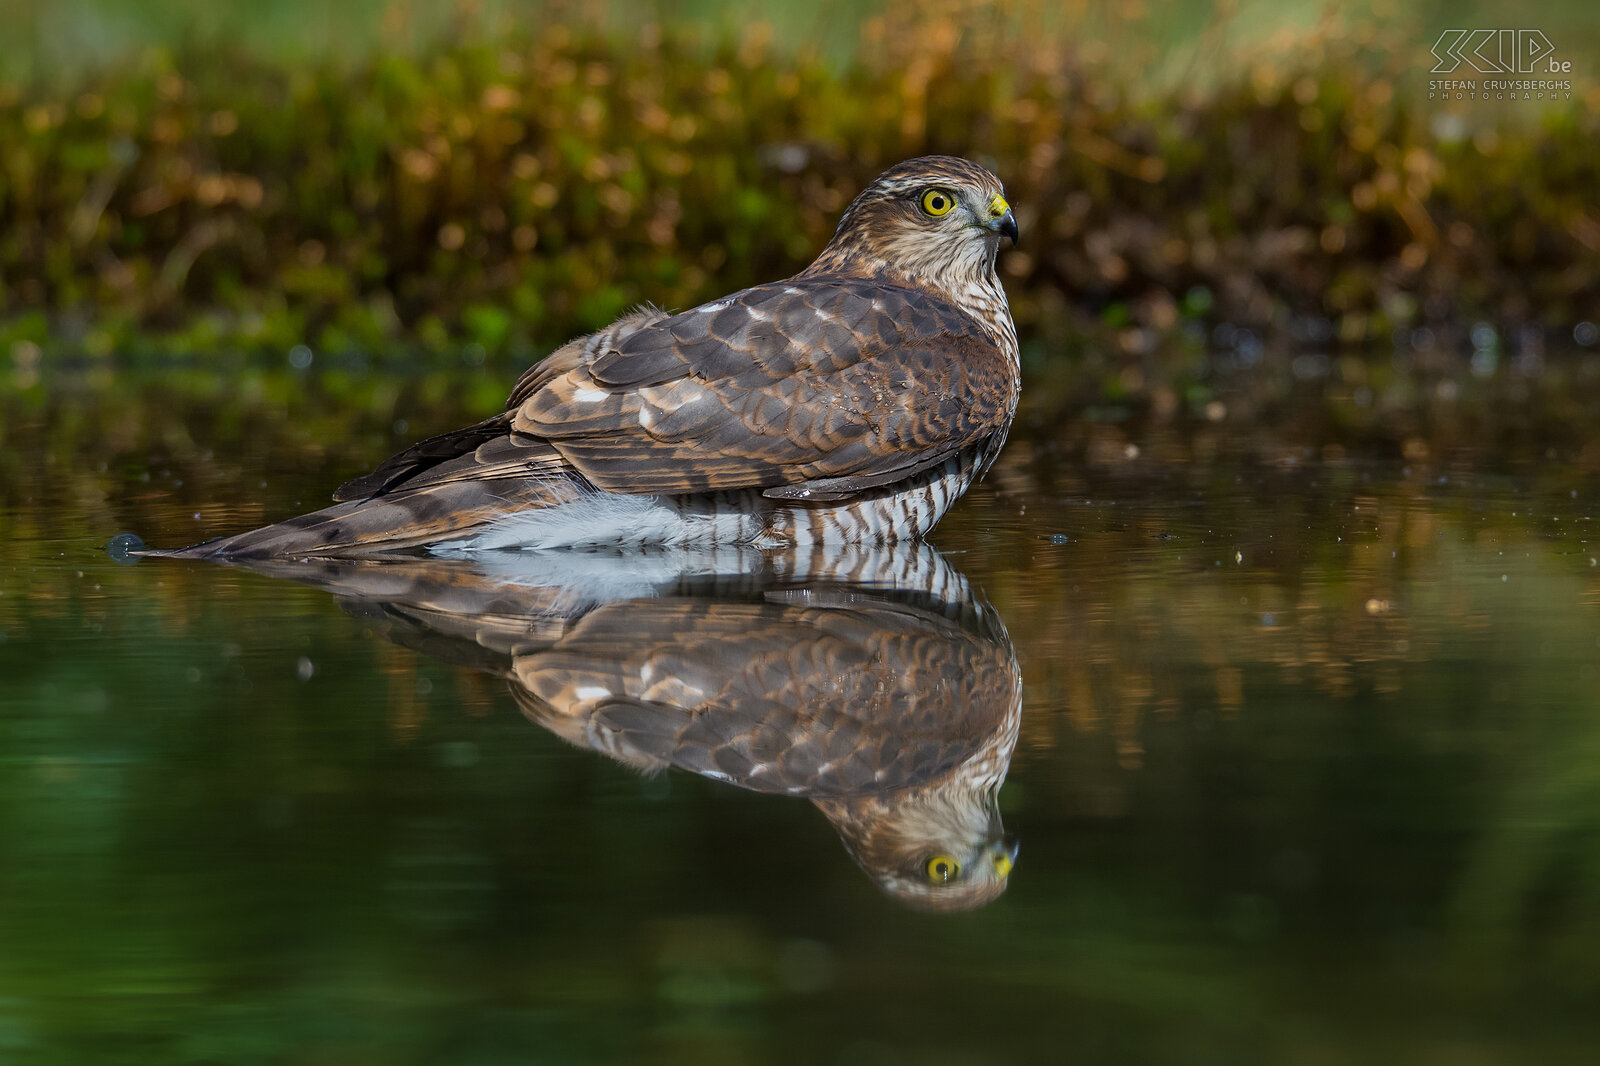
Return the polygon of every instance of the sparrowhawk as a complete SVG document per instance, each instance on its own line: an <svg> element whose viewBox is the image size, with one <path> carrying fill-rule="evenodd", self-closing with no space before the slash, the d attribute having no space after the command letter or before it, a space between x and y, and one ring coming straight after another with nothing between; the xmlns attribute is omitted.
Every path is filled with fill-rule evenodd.
<svg viewBox="0 0 1600 1066"><path fill-rule="evenodd" d="M929 156L900 163L876 178L847 208L833 238L810 266L787 280L759 285L676 314L645 307L564 346L529 369L516 384L504 411L478 424L422 441L337 490L334 505L314 513L170 554L217 558L357 556L420 548L451 555L483 549L618 545L876 543L922 537L996 458L1017 407L1020 373L1016 333L995 267L1001 239L1017 237L1016 221L996 176L964 158Z"/></svg>

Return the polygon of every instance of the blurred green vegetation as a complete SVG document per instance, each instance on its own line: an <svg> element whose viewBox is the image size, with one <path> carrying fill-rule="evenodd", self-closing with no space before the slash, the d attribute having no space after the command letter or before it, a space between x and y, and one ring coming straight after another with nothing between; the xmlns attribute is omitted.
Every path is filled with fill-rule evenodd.
<svg viewBox="0 0 1600 1066"><path fill-rule="evenodd" d="M853 40L840 56L776 37L771 23L610 22L582 8L540 23L461 16L401 49L355 48L292 59L224 41L156 47L74 73L68 89L42 78L0 80L0 349L22 365L62 353L100 357L292 348L390 358L401 352L469 350L523 361L645 299L673 308L799 269L822 244L848 198L881 167L917 153L950 152L980 157L1004 177L1022 218L1023 244L1002 261L1016 316L1035 353L1079 353L1079 366L1053 372L1149 399L1185 390L1212 349L1289 364L1296 352L1391 340L1461 377L1486 325L1506 356L1591 343L1600 302L1599 88L1580 70L1570 102L1515 101L1464 112L1426 101L1428 26L1398 17L1324 15L1292 35L1224 49L1244 28L1226 7L1195 24L1193 4L1105 14L1019 2L995 9L953 1L847 20ZM1177 17L1197 56L1227 54L1230 66L1154 91L1131 62L1137 26ZM379 17L392 37L421 17L393 4Z"/></svg>

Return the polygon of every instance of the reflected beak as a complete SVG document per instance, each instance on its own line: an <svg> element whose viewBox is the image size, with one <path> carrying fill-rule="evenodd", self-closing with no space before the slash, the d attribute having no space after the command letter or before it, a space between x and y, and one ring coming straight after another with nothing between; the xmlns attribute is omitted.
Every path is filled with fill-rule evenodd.
<svg viewBox="0 0 1600 1066"><path fill-rule="evenodd" d="M1001 880L1005 880L1013 868L1019 848L1018 839L1012 836L1007 836L1001 840L991 843L989 847L991 860L997 876ZM1013 221L1012 229L1016 228Z"/></svg>
<svg viewBox="0 0 1600 1066"><path fill-rule="evenodd" d="M1014 246L1019 240L1019 231L1014 214L1004 196L996 195L991 201L989 208L989 219L985 226L993 232L1010 238Z"/></svg>

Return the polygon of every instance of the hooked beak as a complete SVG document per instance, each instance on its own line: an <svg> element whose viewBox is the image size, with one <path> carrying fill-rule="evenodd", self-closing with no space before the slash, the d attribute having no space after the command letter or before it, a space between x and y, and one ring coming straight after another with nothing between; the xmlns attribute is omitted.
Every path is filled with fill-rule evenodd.
<svg viewBox="0 0 1600 1066"><path fill-rule="evenodd" d="M989 846L990 858L999 879L1005 880L1013 868L1019 848L1019 842L1016 837L1008 835L1000 840L992 842ZM1011 226L1014 232L1015 226L1014 219Z"/></svg>
<svg viewBox="0 0 1600 1066"><path fill-rule="evenodd" d="M1014 214L1007 200L1002 196L997 194L991 201L989 207L989 220L983 225L991 231L1011 239L1013 246L1017 244L1019 237L1019 231Z"/></svg>

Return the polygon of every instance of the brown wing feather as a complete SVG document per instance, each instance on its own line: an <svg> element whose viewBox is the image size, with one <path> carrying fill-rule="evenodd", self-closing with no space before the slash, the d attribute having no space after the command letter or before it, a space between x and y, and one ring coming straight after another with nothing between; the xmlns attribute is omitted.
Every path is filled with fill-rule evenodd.
<svg viewBox="0 0 1600 1066"><path fill-rule="evenodd" d="M337 501L356 500L384 494L401 486L412 487L427 482L418 480L426 471L476 451L479 464L484 464L483 447L511 435L511 414L531 395L565 373L603 353L639 329L667 317L665 312L647 305L625 315L600 331L572 340L526 370L514 386L505 411L474 425L425 439L388 458L370 473L343 483L332 496ZM496 477L515 471L481 466L476 477ZM514 442L521 448L531 448L535 442L524 440Z"/></svg>
<svg viewBox="0 0 1600 1066"><path fill-rule="evenodd" d="M930 611L859 594L846 605L821 608L786 604L668 598L625 601L598 607L547 648L531 648L511 665L515 693L529 715L555 732L639 766L673 765L755 790L823 797L877 795L938 780L970 758L1006 720L1017 685L1011 648Z"/></svg>
<svg viewBox="0 0 1600 1066"><path fill-rule="evenodd" d="M647 304L623 316L600 331L574 340L528 368L515 384L507 402L507 411L515 411L533 394L581 363L590 362L640 330L669 317L667 312Z"/></svg>
<svg viewBox="0 0 1600 1066"><path fill-rule="evenodd" d="M505 436L509 429L509 419L503 413L480 423L425 439L388 458L368 474L349 480L338 487L333 494L334 501L346 501L366 498L382 494L397 485L443 462L455 459L489 441Z"/></svg>
<svg viewBox="0 0 1600 1066"><path fill-rule="evenodd" d="M745 488L801 487L793 495L835 498L914 474L1005 429L1015 408L1016 377L1006 357L971 317L927 293L873 282L808 279L756 287L693 311L652 322L592 357L546 378L511 416L515 430L546 440L593 483L610 491L661 494Z"/></svg>

